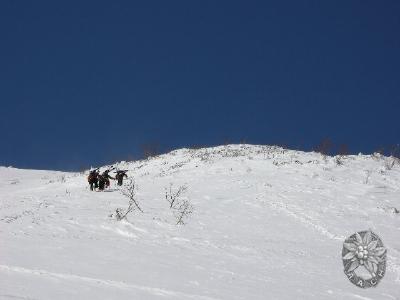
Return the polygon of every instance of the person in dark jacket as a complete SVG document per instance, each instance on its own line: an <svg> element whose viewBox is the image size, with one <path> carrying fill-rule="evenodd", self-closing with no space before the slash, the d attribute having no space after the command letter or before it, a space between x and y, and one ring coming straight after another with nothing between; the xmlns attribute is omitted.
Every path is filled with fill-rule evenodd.
<svg viewBox="0 0 400 300"><path fill-rule="evenodd" d="M113 177L109 175L110 170L107 170L103 172L101 176L102 176L105 181L105 186L107 189L110 185L110 180L108 179L112 179L115 180L115 178L113 178Z"/></svg>
<svg viewBox="0 0 400 300"><path fill-rule="evenodd" d="M117 184L118 186L122 186L123 184L123 178L126 177L126 178L128 177L126 173L128 171L126 170L119 170L117 171L116 172L115 179L117 180Z"/></svg>
<svg viewBox="0 0 400 300"><path fill-rule="evenodd" d="M102 175L98 175L98 188L101 192L102 191L105 189L106 181L107 181L105 177Z"/></svg>
<svg viewBox="0 0 400 300"><path fill-rule="evenodd" d="M90 171L90 172L88 176L88 182L90 186L90 190L92 191L97 188L98 188L98 178L99 174L97 169Z"/></svg>

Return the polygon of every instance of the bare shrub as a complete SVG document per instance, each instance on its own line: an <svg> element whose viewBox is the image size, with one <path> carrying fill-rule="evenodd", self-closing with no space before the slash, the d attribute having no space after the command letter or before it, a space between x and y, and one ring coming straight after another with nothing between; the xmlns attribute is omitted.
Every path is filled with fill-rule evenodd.
<svg viewBox="0 0 400 300"><path fill-rule="evenodd" d="M343 157L344 156L339 155L335 157L335 164L338 166L342 166L344 164Z"/></svg>
<svg viewBox="0 0 400 300"><path fill-rule="evenodd" d="M337 151L337 154L341 156L349 155L349 149L347 145L348 144L340 144Z"/></svg>
<svg viewBox="0 0 400 300"><path fill-rule="evenodd" d="M400 145L398 144L393 146L392 145L390 152L391 157L400 159Z"/></svg>
<svg viewBox="0 0 400 300"><path fill-rule="evenodd" d="M392 170L396 162L396 158L392 157L385 159L384 164L385 169L388 170Z"/></svg>
<svg viewBox="0 0 400 300"><path fill-rule="evenodd" d="M140 146L140 147L142 151L143 158L145 159L159 155L161 153L160 149L160 145L157 143L148 143Z"/></svg>
<svg viewBox="0 0 400 300"><path fill-rule="evenodd" d="M190 146L189 149L192 150L198 150L203 148L207 148L209 146L205 144L194 144Z"/></svg>
<svg viewBox="0 0 400 300"><path fill-rule="evenodd" d="M126 156L125 160L129 162L131 161L135 161L136 159L134 155L133 154L130 154L126 155Z"/></svg>
<svg viewBox="0 0 400 300"><path fill-rule="evenodd" d="M332 142L329 138L325 138L316 146L315 151L322 154L324 156L329 155L332 147L333 146Z"/></svg>
<svg viewBox="0 0 400 300"><path fill-rule="evenodd" d="M180 225L185 225L186 220L193 212L194 208L192 204L190 203L188 199L183 199L174 211L174 213L177 223L175 224Z"/></svg>
<svg viewBox="0 0 400 300"><path fill-rule="evenodd" d="M169 208L173 210L173 212L177 225L185 225L186 221L193 212L194 208L189 199L183 197L187 189L187 185L180 186L177 190L173 191L173 184L170 184L169 188L170 189L166 188L165 197L169 204Z"/></svg>
<svg viewBox="0 0 400 300"><path fill-rule="evenodd" d="M170 208L175 208L175 207L179 201L179 197L187 191L187 186L185 185L179 187L178 190L174 191L173 190L172 188L173 186L172 182L169 187L169 189L165 188L165 197L167 201L170 205Z"/></svg>
<svg viewBox="0 0 400 300"><path fill-rule="evenodd" d="M224 139L223 144L224 145L229 145L233 144L233 141L229 138L228 137Z"/></svg>
<svg viewBox="0 0 400 300"><path fill-rule="evenodd" d="M337 151L337 154L335 158L335 162L337 166L341 166L344 165L344 162L347 155L349 155L349 152L347 144L340 144Z"/></svg>
<svg viewBox="0 0 400 300"><path fill-rule="evenodd" d="M206 148L205 150L201 149L198 154L198 156L202 162L209 162L211 159L211 155L210 151Z"/></svg>
<svg viewBox="0 0 400 300"><path fill-rule="evenodd" d="M126 219L127 215L132 212L136 210L138 210L143 213L143 211L140 206L136 196L136 187L134 179L130 179L127 184L124 188L120 190L122 194L123 195L129 199L128 206L129 207L125 210L121 208L117 208L115 212L115 216L118 221L125 219Z"/></svg>
<svg viewBox="0 0 400 300"><path fill-rule="evenodd" d="M66 177L64 173L63 175L59 176L57 180L58 181L62 183L65 183L66 181Z"/></svg>

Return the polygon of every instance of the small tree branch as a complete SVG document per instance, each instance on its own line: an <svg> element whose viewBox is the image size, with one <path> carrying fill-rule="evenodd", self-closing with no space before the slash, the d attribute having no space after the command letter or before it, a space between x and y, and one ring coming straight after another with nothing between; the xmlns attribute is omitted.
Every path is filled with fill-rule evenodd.
<svg viewBox="0 0 400 300"><path fill-rule="evenodd" d="M134 180L130 180L124 189L121 190L122 195L123 195L129 199L129 201L128 208L124 211L123 209L119 208L116 209L116 216L117 220L121 220L126 218L128 214L135 210L138 210L143 213L143 211L140 206L139 203L136 198L136 188Z"/></svg>

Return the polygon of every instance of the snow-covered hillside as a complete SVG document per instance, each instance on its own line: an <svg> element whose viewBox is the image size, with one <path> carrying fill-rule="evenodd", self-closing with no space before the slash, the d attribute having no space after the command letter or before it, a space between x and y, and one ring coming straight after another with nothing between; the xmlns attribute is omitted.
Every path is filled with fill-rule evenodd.
<svg viewBox="0 0 400 300"><path fill-rule="evenodd" d="M274 147L245 145L231 145L213 148L193 150L183 149L143 161L118 164L119 168L130 170L129 175L135 178L138 188L137 199L145 213L133 212L128 216L128 220L118 221L112 216L117 208L126 208L129 200L121 194L113 182L110 190L103 192L91 192L88 188L85 174L0 168L0 299L209 299L400 299L400 213L400 165L391 166L389 158L374 156L348 156L340 159ZM364 290L351 284L343 272L341 253L344 239L355 231L371 229L380 236L388 249L387 272L378 287ZM186 225L176 225L176 220L165 199L165 189L171 185L173 190L183 185L188 187L185 195L195 208Z"/></svg>

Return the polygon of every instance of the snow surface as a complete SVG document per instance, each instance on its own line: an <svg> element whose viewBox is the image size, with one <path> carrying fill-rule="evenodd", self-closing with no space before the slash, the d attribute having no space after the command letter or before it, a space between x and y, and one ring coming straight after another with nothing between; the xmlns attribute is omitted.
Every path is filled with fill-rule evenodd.
<svg viewBox="0 0 400 300"><path fill-rule="evenodd" d="M343 165L336 164L336 158L267 146L231 145L197 150L183 149L143 161L119 163L119 168L129 169L129 175L135 178L138 188L137 198L145 213L133 212L122 222L110 216L119 207L125 209L129 203L112 181L111 191L91 192L87 187L86 174L28 170L0 167L0 299L230 299L400 299L400 216L394 208L400 209L400 167L397 163L390 171L384 166L390 158L377 156L347 156L342 159ZM380 236L388 250L387 273L378 287L364 290L352 285L345 276L341 259L342 244L344 239L355 231L371 229ZM185 183L188 188L186 196L194 206L194 211L184 226L178 226L165 198L165 190L172 182L174 190Z"/></svg>

